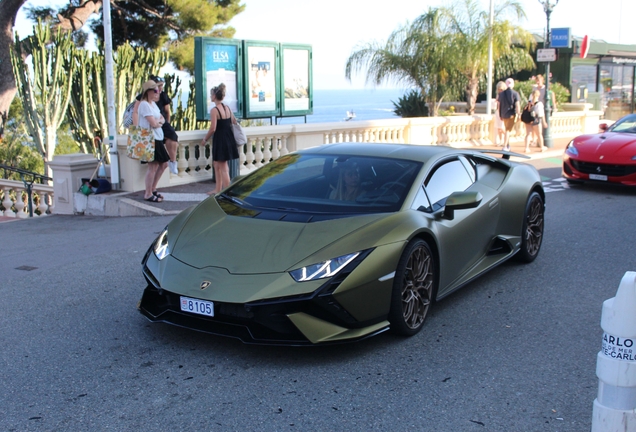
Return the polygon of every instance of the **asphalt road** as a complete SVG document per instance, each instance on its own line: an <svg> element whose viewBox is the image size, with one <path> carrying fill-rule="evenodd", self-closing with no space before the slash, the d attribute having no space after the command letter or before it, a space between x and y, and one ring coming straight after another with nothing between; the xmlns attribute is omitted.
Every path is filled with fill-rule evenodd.
<svg viewBox="0 0 636 432"><path fill-rule="evenodd" d="M0 224L0 382L0 431L78 430L349 431L589 431L598 382L595 373L596 355L601 346L600 314L603 300L614 296L624 272L636 270L632 235L636 221L636 191L621 188L589 186L551 189L547 196L546 229L542 252L533 264L506 263L436 305L423 331L413 338L402 338L386 333L359 343L332 347L288 348L249 346L233 340L149 322L135 310L144 285L139 265L146 248L170 218L112 218L51 216L43 219ZM560 176L555 164L547 160L536 163L547 180Z"/></svg>

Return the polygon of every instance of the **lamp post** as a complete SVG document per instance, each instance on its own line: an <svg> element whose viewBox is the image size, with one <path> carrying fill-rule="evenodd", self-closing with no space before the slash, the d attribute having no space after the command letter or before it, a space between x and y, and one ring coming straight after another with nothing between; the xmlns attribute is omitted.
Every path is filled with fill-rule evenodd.
<svg viewBox="0 0 636 432"><path fill-rule="evenodd" d="M544 145L549 148L553 147L550 122L550 116L552 101L549 91L550 85L550 62L546 62L545 69L545 119L548 126L543 132L544 138ZM547 18L546 37L544 44L544 48L549 48L551 46L550 16L554 8L558 3L559 0L549 1L551 0L538 0L543 6Z"/></svg>

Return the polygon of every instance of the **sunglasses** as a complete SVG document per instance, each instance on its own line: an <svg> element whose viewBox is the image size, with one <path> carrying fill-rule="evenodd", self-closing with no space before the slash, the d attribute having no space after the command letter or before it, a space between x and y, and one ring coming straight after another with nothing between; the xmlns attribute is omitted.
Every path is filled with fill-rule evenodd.
<svg viewBox="0 0 636 432"><path fill-rule="evenodd" d="M153 90L155 93L160 93L160 89L157 88Z"/></svg>

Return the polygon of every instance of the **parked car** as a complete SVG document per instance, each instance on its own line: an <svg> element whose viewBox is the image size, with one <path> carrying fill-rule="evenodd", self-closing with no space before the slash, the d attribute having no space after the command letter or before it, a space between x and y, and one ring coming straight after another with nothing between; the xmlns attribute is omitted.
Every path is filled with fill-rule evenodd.
<svg viewBox="0 0 636 432"><path fill-rule="evenodd" d="M571 183L581 183L585 181L616 183L632 186L636 185L636 114L631 114L623 117L610 126L604 123L600 125L601 133L582 135L573 139L566 148L564 153L562 170L564 178Z"/></svg>
<svg viewBox="0 0 636 432"><path fill-rule="evenodd" d="M246 343L297 345L336 343L362 339L390 329L403 336L419 333L432 304L514 256L526 263L536 259L543 241L545 196L540 176L534 167L482 152L435 146L349 143L325 145L282 156L232 184L218 196L211 197L176 216L151 245L141 264L147 284L139 305L140 312L152 321L160 321L201 331L238 338Z"/></svg>

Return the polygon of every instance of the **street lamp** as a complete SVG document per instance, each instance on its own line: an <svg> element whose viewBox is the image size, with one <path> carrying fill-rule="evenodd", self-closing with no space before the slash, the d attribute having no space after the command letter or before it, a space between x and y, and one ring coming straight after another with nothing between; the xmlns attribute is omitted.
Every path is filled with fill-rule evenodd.
<svg viewBox="0 0 636 432"><path fill-rule="evenodd" d="M550 122L550 114L552 102L549 92L550 82L550 62L545 62L545 119L548 126L544 131L544 145L549 148L553 147ZM538 0L543 7L546 14L547 21L546 34L546 38L544 42L544 48L549 48L551 45L550 16L554 8L558 3L559 0L549 1L551 0Z"/></svg>

